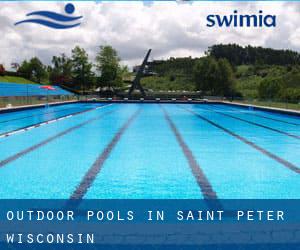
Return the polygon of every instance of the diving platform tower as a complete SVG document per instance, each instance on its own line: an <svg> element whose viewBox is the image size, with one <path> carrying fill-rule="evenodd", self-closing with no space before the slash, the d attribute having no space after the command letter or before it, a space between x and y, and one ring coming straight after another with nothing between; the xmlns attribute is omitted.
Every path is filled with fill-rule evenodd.
<svg viewBox="0 0 300 250"><path fill-rule="evenodd" d="M147 96L143 88L140 83L141 77L142 77L144 73L145 67L147 64L151 51L151 49L149 49L143 61L141 66L140 66L134 79L128 93L128 97L131 97L132 93L135 89L139 90L143 97Z"/></svg>

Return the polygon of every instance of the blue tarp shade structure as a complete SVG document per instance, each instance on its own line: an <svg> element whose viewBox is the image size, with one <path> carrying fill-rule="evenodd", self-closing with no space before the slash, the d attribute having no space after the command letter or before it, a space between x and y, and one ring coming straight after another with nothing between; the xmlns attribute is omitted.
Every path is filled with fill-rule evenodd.
<svg viewBox="0 0 300 250"><path fill-rule="evenodd" d="M47 91L49 92L48 94L51 95L74 95L74 94L61 88L57 86L55 86L55 90L49 91L47 90L40 87L43 85L35 84L26 84L8 83L0 82L0 96L4 97L7 96L47 96Z"/></svg>

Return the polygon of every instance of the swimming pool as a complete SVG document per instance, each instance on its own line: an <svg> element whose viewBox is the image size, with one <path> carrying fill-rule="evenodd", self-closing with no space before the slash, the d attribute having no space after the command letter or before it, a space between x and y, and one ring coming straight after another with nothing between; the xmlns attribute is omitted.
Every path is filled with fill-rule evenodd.
<svg viewBox="0 0 300 250"><path fill-rule="evenodd" d="M78 103L44 108L40 108L0 114L0 176L1 180L0 191L0 198L34 198L82 199L130 198L205 199L299 198L300 178L300 121L299 117L257 110L252 110L224 104L136 104L130 103L114 104Z"/></svg>

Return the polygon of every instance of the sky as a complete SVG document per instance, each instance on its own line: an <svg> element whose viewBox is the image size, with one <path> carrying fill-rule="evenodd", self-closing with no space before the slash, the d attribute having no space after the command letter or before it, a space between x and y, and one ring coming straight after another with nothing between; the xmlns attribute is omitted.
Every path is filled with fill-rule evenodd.
<svg viewBox="0 0 300 250"><path fill-rule="evenodd" d="M300 51L300 3L294 2L258 2L194 2L190 3L166 2L73 2L76 8L73 16L83 15L80 27L64 30L57 30L48 28L35 24L25 24L14 26L15 22L26 19L26 14L33 11L48 10L64 14L64 8L67 2L0 2L0 31L1 35L0 44L0 64L3 63L9 69L12 62L21 62L25 59L29 59L35 56L39 57L44 64L50 64L52 56L62 53L71 55L71 49L78 45L85 48L93 62L100 45L111 45L118 51L123 64L132 66L140 63L149 47L153 50L151 59L165 59L171 57L182 57L186 56L197 57L203 56L208 47L214 44L237 43L241 45L248 45L268 47L279 49L289 49ZM257 14L260 9L265 14L277 15L277 27L273 28L223 28L216 27L210 28L206 26L206 16L210 14L231 15L235 9L242 14Z"/></svg>

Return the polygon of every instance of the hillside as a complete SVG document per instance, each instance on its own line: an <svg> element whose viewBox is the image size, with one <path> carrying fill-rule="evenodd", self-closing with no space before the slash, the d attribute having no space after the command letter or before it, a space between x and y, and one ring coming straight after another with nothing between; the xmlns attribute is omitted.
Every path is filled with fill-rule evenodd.
<svg viewBox="0 0 300 250"><path fill-rule="evenodd" d="M186 57L184 58L171 58L167 60L161 60L150 62L148 70L156 75L146 77L141 80L144 87L155 91L164 90L185 90L189 91L198 90L202 91L203 95L217 95L247 100L289 102L296 104L300 102L300 53L288 50L278 50L267 48L248 46L244 47L234 44L224 45L220 44L209 47L205 57L197 58ZM227 92L222 90L226 84L227 80Z"/></svg>
<svg viewBox="0 0 300 250"><path fill-rule="evenodd" d="M28 84L36 84L36 83L22 77L10 76L0 76L0 82L9 82L13 83Z"/></svg>
<svg viewBox="0 0 300 250"><path fill-rule="evenodd" d="M175 90L182 91L192 91L196 90L196 89L193 77L193 68L196 60L190 57L184 58L171 58L167 60L163 61L164 60L150 62L148 65L148 70L157 74L157 75L153 76L149 76L142 78L141 83L146 89L150 89L156 91L161 91L159 90L167 91L171 91Z"/></svg>
<svg viewBox="0 0 300 250"><path fill-rule="evenodd" d="M181 91L193 91L195 90L195 86L193 83L192 79L189 78L184 76L179 76L174 75L170 76L150 76L142 78L141 83L144 88L149 90L158 91L172 91L176 90Z"/></svg>
<svg viewBox="0 0 300 250"><path fill-rule="evenodd" d="M246 99L270 99L280 101L288 101L297 103L300 99L300 66L296 65L292 66L264 65L241 65L236 67L235 78L236 76L236 83L235 87L237 92L241 93L242 97Z"/></svg>

